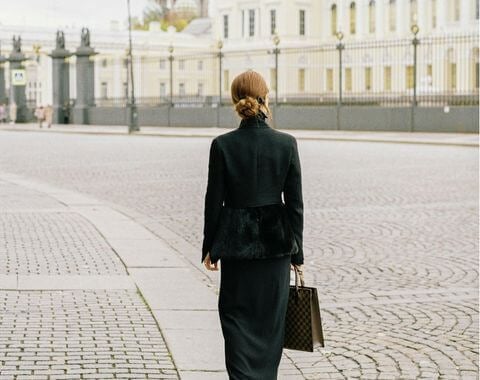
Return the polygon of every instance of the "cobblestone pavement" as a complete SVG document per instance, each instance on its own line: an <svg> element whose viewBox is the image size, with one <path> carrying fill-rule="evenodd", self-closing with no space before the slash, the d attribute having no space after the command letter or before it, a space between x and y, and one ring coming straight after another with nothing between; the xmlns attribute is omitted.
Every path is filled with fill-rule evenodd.
<svg viewBox="0 0 480 380"><path fill-rule="evenodd" d="M328 347L312 354L285 350L282 363L293 362L305 379L478 379L478 149L429 145L310 141L299 141L304 183L305 229L304 237L306 282L318 287ZM91 195L121 206L137 215L141 222L159 235L168 228L172 233L169 243L196 265L200 258L203 206L210 138L167 138L19 133L0 132L0 170L16 173ZM217 274L207 273L213 288L217 285Z"/></svg>
<svg viewBox="0 0 480 380"><path fill-rule="evenodd" d="M112 378L135 379L178 379L178 375L157 324L144 300L136 290L118 289L84 290L26 290L4 289L0 291L0 379L108 379ZM0 278L19 275L49 275L52 280L60 276L80 275L88 277L94 275L127 275L126 270L119 258L91 223L53 199L40 193L0 181Z"/></svg>

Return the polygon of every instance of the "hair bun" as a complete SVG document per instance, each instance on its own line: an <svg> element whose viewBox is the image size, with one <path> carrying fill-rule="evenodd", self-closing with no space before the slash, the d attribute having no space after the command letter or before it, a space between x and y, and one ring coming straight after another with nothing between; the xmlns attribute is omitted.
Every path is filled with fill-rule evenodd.
<svg viewBox="0 0 480 380"><path fill-rule="evenodd" d="M246 118L249 117L256 115L259 111L259 106L260 108L259 102L254 98L250 96L246 96L246 97L241 99L236 103L235 107L238 114Z"/></svg>

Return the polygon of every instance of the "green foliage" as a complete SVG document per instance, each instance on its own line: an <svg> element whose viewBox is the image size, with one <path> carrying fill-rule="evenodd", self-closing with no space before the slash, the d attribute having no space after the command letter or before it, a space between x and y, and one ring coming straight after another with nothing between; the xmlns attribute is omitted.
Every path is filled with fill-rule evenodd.
<svg viewBox="0 0 480 380"><path fill-rule="evenodd" d="M132 17L132 28L135 30L148 30L150 22L159 22L160 24L161 30L166 31L169 26L171 25L175 26L176 30L180 31L184 29L194 17L193 15L179 15L172 11L160 5L158 0L150 0L148 4L143 11L142 19L141 20L137 17Z"/></svg>

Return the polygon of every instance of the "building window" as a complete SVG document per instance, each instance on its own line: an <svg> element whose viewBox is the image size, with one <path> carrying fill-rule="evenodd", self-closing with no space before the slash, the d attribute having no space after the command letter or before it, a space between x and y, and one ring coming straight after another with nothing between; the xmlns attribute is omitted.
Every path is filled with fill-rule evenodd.
<svg viewBox="0 0 480 380"><path fill-rule="evenodd" d="M183 59L181 59L177 62L179 62L179 70L184 70L185 68L185 60Z"/></svg>
<svg viewBox="0 0 480 380"><path fill-rule="evenodd" d="M427 85L431 87L433 84L433 68L432 64L427 64Z"/></svg>
<svg viewBox="0 0 480 380"><path fill-rule="evenodd" d="M337 8L336 4L332 4L331 8L330 21L331 30L331 34L334 35L337 33Z"/></svg>
<svg viewBox="0 0 480 380"><path fill-rule="evenodd" d="M127 82L123 82L123 94L125 98L128 98L128 84Z"/></svg>
<svg viewBox="0 0 480 380"><path fill-rule="evenodd" d="M365 70L365 90L368 91L372 90L372 68L370 67L366 67Z"/></svg>
<svg viewBox="0 0 480 380"><path fill-rule="evenodd" d="M200 71L204 70L203 69L203 60L199 60L197 63L197 69Z"/></svg>
<svg viewBox="0 0 480 380"><path fill-rule="evenodd" d="M332 92L333 92L333 69L329 68L326 72L327 76L327 81L326 79L327 87L327 91Z"/></svg>
<svg viewBox="0 0 480 380"><path fill-rule="evenodd" d="M224 39L228 39L229 35L229 24L228 15L223 15L223 37Z"/></svg>
<svg viewBox="0 0 480 380"><path fill-rule="evenodd" d="M254 36L255 32L255 10L253 9L249 9L249 35L250 37Z"/></svg>
<svg viewBox="0 0 480 380"><path fill-rule="evenodd" d="M437 24L437 1L435 0L431 0L431 6L432 24L432 29L436 28Z"/></svg>
<svg viewBox="0 0 480 380"><path fill-rule="evenodd" d="M417 24L418 5L417 0L410 0L410 26Z"/></svg>
<svg viewBox="0 0 480 380"><path fill-rule="evenodd" d="M376 1L372 0L369 3L368 9L369 21L369 31L370 33L374 33L375 31L375 25L376 21L375 14L375 2Z"/></svg>
<svg viewBox="0 0 480 380"><path fill-rule="evenodd" d="M241 29L242 37L246 36L245 35L245 10L242 10L241 15Z"/></svg>
<svg viewBox="0 0 480 380"><path fill-rule="evenodd" d="M392 70L391 66L385 66L384 69L384 90L387 91L391 91L392 89Z"/></svg>
<svg viewBox="0 0 480 380"><path fill-rule="evenodd" d="M102 82L100 91L101 89L100 97L103 99L107 99L108 95L108 87L107 82Z"/></svg>
<svg viewBox="0 0 480 380"><path fill-rule="evenodd" d="M352 69L350 68L345 68L345 91L347 91L351 92L352 90Z"/></svg>
<svg viewBox="0 0 480 380"><path fill-rule="evenodd" d="M480 19L480 0L474 0L475 2L475 19L478 20Z"/></svg>
<svg viewBox="0 0 480 380"><path fill-rule="evenodd" d="M277 22L276 21L276 11L277 10L273 9L271 10L270 11L270 34L273 35L276 33Z"/></svg>
<svg viewBox="0 0 480 380"><path fill-rule="evenodd" d="M165 82L161 82L160 85L160 97L165 97L166 95L166 84Z"/></svg>
<svg viewBox="0 0 480 380"><path fill-rule="evenodd" d="M271 68L270 71L270 87L272 91L276 91L276 70L275 68Z"/></svg>
<svg viewBox="0 0 480 380"><path fill-rule="evenodd" d="M305 35L305 10L299 10L299 34L303 36Z"/></svg>
<svg viewBox="0 0 480 380"><path fill-rule="evenodd" d="M406 77L405 75L406 82L405 87L406 85L406 89L413 89L414 81L414 69L413 65L407 65L406 68Z"/></svg>
<svg viewBox="0 0 480 380"><path fill-rule="evenodd" d="M197 90L197 96L201 97L202 96L204 95L204 87L203 83L198 83Z"/></svg>
<svg viewBox="0 0 480 380"><path fill-rule="evenodd" d="M229 70L224 70L223 76L224 84L224 91L227 92L229 91L230 80L229 79Z"/></svg>
<svg viewBox="0 0 480 380"><path fill-rule="evenodd" d="M355 2L352 2L350 5L349 15L350 19L350 34L355 34L356 30L356 7Z"/></svg>
<svg viewBox="0 0 480 380"><path fill-rule="evenodd" d="M305 70L306 69L302 68L298 70L298 88L299 92L304 92L305 90Z"/></svg>
<svg viewBox="0 0 480 380"><path fill-rule="evenodd" d="M105 58L101 60L101 66L103 67L107 67L108 65L108 60L109 59Z"/></svg>
<svg viewBox="0 0 480 380"><path fill-rule="evenodd" d="M479 62L480 58L479 55L480 55L478 47L474 47L472 52L472 56L471 63L472 61L472 66L471 70L473 71L471 76L472 78L472 86L474 90L478 91L479 89Z"/></svg>
<svg viewBox="0 0 480 380"><path fill-rule="evenodd" d="M163 70L166 68L166 60L164 59L160 59L159 63L159 67L162 71Z"/></svg>
<svg viewBox="0 0 480 380"><path fill-rule="evenodd" d="M179 96L185 96L185 83L179 83Z"/></svg>
<svg viewBox="0 0 480 380"><path fill-rule="evenodd" d="M448 0L449 2L449 10L448 8L449 20L451 22L458 22L460 19L460 0Z"/></svg>
<svg viewBox="0 0 480 380"><path fill-rule="evenodd" d="M394 0L389 0L388 10L389 30L391 31L395 31L396 29L396 1Z"/></svg>
<svg viewBox="0 0 480 380"><path fill-rule="evenodd" d="M456 90L457 68L456 63L454 57L454 49L450 48L447 53L447 61L446 65L447 75L446 82L448 91L452 91Z"/></svg>

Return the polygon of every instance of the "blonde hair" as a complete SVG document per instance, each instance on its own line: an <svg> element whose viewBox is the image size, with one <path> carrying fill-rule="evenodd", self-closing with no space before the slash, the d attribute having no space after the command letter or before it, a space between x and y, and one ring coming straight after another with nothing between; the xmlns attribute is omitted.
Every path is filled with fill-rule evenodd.
<svg viewBox="0 0 480 380"><path fill-rule="evenodd" d="M271 111L265 102L269 89L263 77L258 73L252 70L249 70L235 77L231 85L231 97L237 113L243 119L256 115L261 111L269 118L271 118Z"/></svg>

